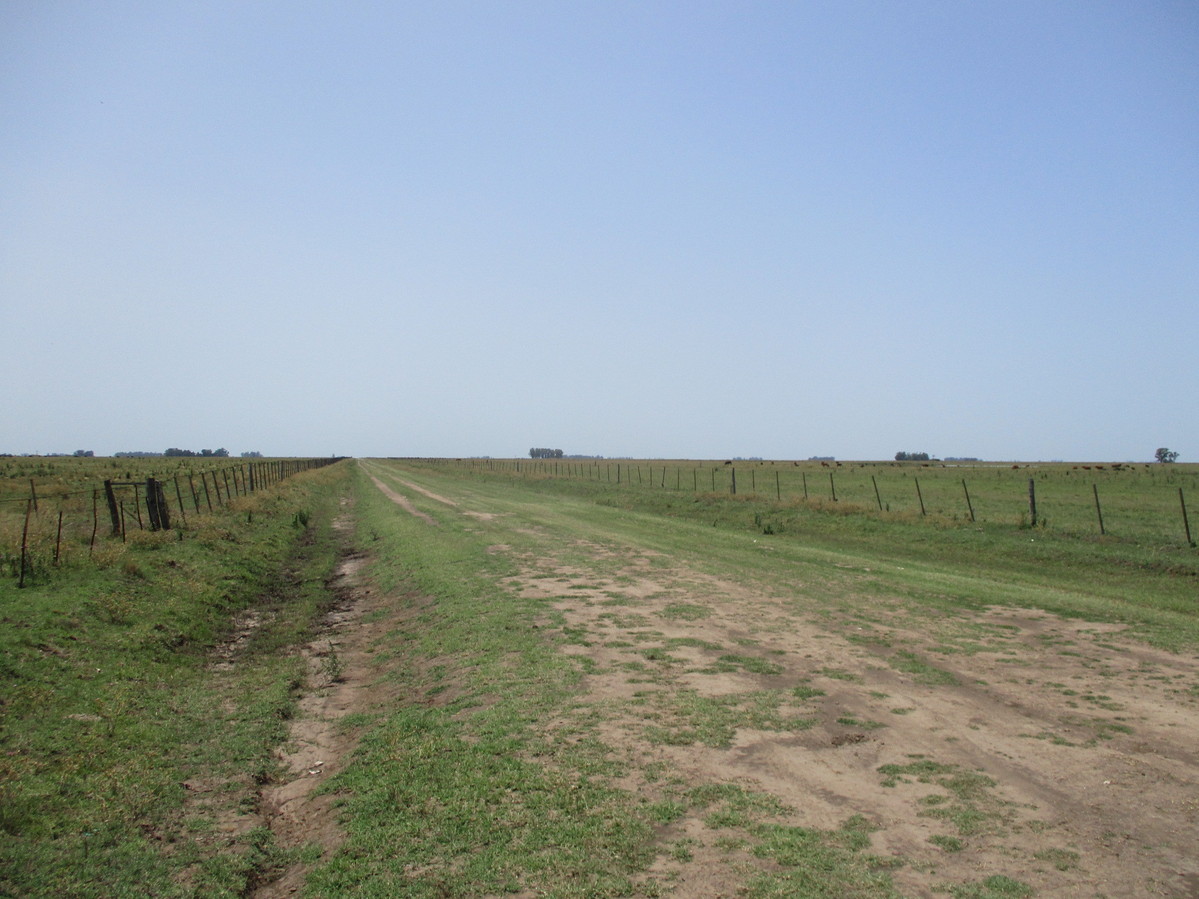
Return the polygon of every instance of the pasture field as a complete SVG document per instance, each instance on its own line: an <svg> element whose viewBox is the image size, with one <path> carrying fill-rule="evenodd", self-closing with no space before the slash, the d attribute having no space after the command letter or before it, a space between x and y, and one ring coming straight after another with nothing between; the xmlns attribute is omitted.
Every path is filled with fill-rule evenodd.
<svg viewBox="0 0 1199 899"><path fill-rule="evenodd" d="M1190 492L1193 466L1115 472L1065 468L946 470L845 464L832 472L838 500L816 494L830 472L818 464L645 462L602 463L471 460L352 460L292 478L198 523L182 542L148 534L122 545L108 538L109 563L68 566L22 592L2 578L4 727L0 740L0 893L40 895L535 897L1092 897L1191 896L1199 886L1199 616L1199 554L1167 525L1134 534L1144 503L1131 501L1102 538L1065 512L1076 479L1119 510L1122 497ZM1020 520L1032 476L1047 521ZM898 499L919 476L926 514ZM976 519L951 504L966 476Z"/></svg>
<svg viewBox="0 0 1199 899"><path fill-rule="evenodd" d="M1179 491L1199 519L1199 465L1128 463L841 462L740 460L714 461L682 460L460 460L441 462L509 476L578 480L625 489L720 493L842 512L870 512L897 519L924 519L933 524L980 522L1049 529L1080 536L1097 536L1101 535L1172 545L1186 542ZM1030 515L1029 482L1033 482L1037 519ZM1199 524L1196 520L1191 536L1199 538Z"/></svg>
<svg viewBox="0 0 1199 899"><path fill-rule="evenodd" d="M186 528L188 515L202 516L210 513L232 498L248 495L259 487L279 480L289 471L327 460L235 459L224 457L153 457L131 458L34 457L4 456L0 458L0 574L31 580L48 579L54 570L84 562L95 549L99 535L112 533L113 525L104 484L113 481L117 516L125 532L153 528L147 503L146 480L152 476L162 483L163 495L173 527Z"/></svg>

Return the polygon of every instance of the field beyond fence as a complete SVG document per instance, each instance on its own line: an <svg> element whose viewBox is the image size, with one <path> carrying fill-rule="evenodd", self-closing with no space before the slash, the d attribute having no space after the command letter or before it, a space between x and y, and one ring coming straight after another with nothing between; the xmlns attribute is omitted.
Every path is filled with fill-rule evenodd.
<svg viewBox="0 0 1199 899"><path fill-rule="evenodd" d="M655 460L428 459L424 464L461 466L483 473L530 479L551 479L596 484L615 491L660 491L731 496L773 504L777 507L798 506L843 514L855 513L924 521L932 525L990 524L1165 546L1195 546L1192 518L1187 505L1199 493L1199 465L1146 463L1018 463L869 462L733 460L727 461Z"/></svg>
<svg viewBox="0 0 1199 899"><path fill-rule="evenodd" d="M337 462L337 458L254 459L237 462L219 458L198 466L195 459L177 463L157 457L146 459L97 459L18 457L0 462L0 566L5 574L18 579L19 585L47 576L54 568L90 557L103 539L128 540L133 534L175 531L181 540L190 522L265 489L292 475Z"/></svg>

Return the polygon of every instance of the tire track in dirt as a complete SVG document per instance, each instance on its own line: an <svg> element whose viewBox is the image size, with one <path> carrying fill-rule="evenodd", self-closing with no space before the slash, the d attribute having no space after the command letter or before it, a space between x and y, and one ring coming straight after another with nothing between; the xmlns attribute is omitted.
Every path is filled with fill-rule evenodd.
<svg viewBox="0 0 1199 899"><path fill-rule="evenodd" d="M383 494L410 514L432 526L437 526L437 521L429 515L417 509L408 498L395 491L374 475L370 474L369 476L374 484Z"/></svg>
<svg viewBox="0 0 1199 899"><path fill-rule="evenodd" d="M1000 873L1029 883L1043 896L1186 896L1199 875L1193 837L1199 830L1197 660L1119 640L1119 627L1061 619L1041 612L1003 609L960 614L948 629L971 636L969 651L949 652L966 641L934 640L898 607L880 610L878 643L853 625L817 623L795 607L819 605L810 597L763 592L655 559L635 547L593 547L597 567L578 564L578 544L568 566L548 557L525 559L527 571L510 585L524 595L546 599L564 616L568 653L587 658L586 703L603 710L602 740L636 763L626 786L644 795L663 794L643 773L660 765L688 783L735 783L766 791L793 809L786 822L831 831L861 813L878 829L871 838L875 852L907 861L892 874L900 889L915 895ZM685 719L663 738L662 722L679 717L678 696L744 699L765 691L781 696L780 719L769 727L739 726L727 747L689 738ZM679 881L674 896L710 896L710 876L685 887L696 864L731 866L731 857L712 850L720 836L705 825L702 808L663 830L664 840L696 840L689 866L660 865ZM910 768L922 759L946 769L945 778L902 775L889 787L881 767ZM963 804L939 782L974 777L976 797ZM815 718L807 729L787 731L787 716ZM748 656L738 670L720 670L720 657ZM823 694L808 704L792 701L796 688Z"/></svg>
<svg viewBox="0 0 1199 899"><path fill-rule="evenodd" d="M344 841L332 795L315 793L319 786L348 763L361 731L342 727L343 718L354 713L374 714L396 701L395 688L388 685L374 664L376 646L405 612L392 598L379 593L364 579L363 571L370 559L352 551L343 557L329 586L338 599L324 617L318 634L299 650L307 671L305 688L289 730L289 740L276 753L285 775L260 789L258 807L262 823L270 829L278 846L283 850L318 845L326 862ZM297 862L258 884L252 893L253 899L282 899L300 893L309 866ZM352 525L347 512L334 525L346 533Z"/></svg>

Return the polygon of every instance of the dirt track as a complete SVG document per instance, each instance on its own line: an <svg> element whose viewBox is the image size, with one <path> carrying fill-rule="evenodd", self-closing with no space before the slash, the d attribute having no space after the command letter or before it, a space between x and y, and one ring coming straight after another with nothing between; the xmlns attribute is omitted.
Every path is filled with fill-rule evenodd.
<svg viewBox="0 0 1199 899"><path fill-rule="evenodd" d="M1194 655L1174 655L1125 639L1118 627L1063 619L1033 611L997 608L945 617L874 597L860 613L822 612L820 598L799 585L748 586L629 543L553 539L512 511L478 508L399 482L445 505L444 515L464 515L494 552L510 554L522 570L507 589L547 601L544 624L568 638L563 650L585 659L588 673L576 715L601 720L599 737L630 765L624 786L650 798L668 798L695 784L731 784L776 797L782 806L772 821L835 830L857 815L869 824L873 852L903 860L891 873L901 893L919 897L999 873L1031 885L1040 897L1199 897L1199 665ZM735 896L758 859L724 844L699 808L660 830L663 853L651 874L681 897ZM378 674L356 660L353 646L365 645L395 623L356 621L349 633L341 686L325 685L325 694L343 695L339 713L387 702L368 686ZM293 829L329 827L328 809L292 804ZM721 727L705 730L699 710L726 713ZM297 782L311 777L313 758L296 755ZM411 514L431 520L396 491L378 485ZM337 766L336 746L319 746L325 765ZM259 892L260 898L287 894L278 885Z"/></svg>
<svg viewBox="0 0 1199 899"><path fill-rule="evenodd" d="M875 625L815 622L786 594L774 596L625 553L625 565L615 576L596 577L580 567L556 568L552 559L530 560L530 574L517 587L558 601L569 627L595 635L591 645L567 647L592 659L598 672L588 677L589 701L606 709L610 720L603 738L638 759L641 771L659 761L691 783L730 782L769 792L793 810L788 823L833 830L858 813L879 829L872 836L875 851L908 860L892 874L904 894L926 895L938 884L968 881L999 873L1030 884L1043 896L1199 896L1199 716L1195 661L1120 641L1115 628L1059 619L1042 613L1000 609L950 622L887 626L887 610L871 610ZM820 694L780 710L816 723L798 730L739 728L729 746L663 744L651 731L671 721L680 690L706 697L747 697L759 691L793 691L798 686ZM697 853L695 862L682 868L678 896L733 895L737 880L713 884L713 871L731 870L722 852ZM728 647L759 662L768 674L713 670ZM717 837L696 817L673 826L708 848ZM942 782L970 773L980 774L966 803ZM891 785L879 769L889 765L914 768ZM898 652L915 656L915 674L896 669ZM944 769L922 779L922 759ZM932 653L958 639L963 652ZM645 673L630 677L628 663L648 665ZM671 609L695 607L682 621ZM595 546L597 560L610 553Z"/></svg>

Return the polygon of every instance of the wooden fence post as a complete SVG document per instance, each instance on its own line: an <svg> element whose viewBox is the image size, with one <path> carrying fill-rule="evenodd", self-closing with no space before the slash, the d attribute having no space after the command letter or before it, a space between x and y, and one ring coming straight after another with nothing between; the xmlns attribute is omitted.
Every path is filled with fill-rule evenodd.
<svg viewBox="0 0 1199 899"><path fill-rule="evenodd" d="M156 531L161 529L158 501L157 481L150 476L146 481L146 499L147 509L151 530Z"/></svg>
<svg viewBox="0 0 1199 899"><path fill-rule="evenodd" d="M971 522L975 522L975 516L965 479L962 479L962 484L967 504Z"/></svg>
<svg viewBox="0 0 1199 899"><path fill-rule="evenodd" d="M89 557L94 549L95 540L98 529L98 490L93 489L93 528L89 543Z"/></svg>
<svg viewBox="0 0 1199 899"><path fill-rule="evenodd" d="M27 558L27 538L29 522L32 505L32 500L26 502L26 509L22 534L19 581L18 587L22 589L25 585L25 577Z"/></svg>
<svg viewBox="0 0 1199 899"><path fill-rule="evenodd" d="M835 483L833 474L830 470L829 474L831 497L833 502L837 502L837 498L835 490Z"/></svg>
<svg viewBox="0 0 1199 899"><path fill-rule="evenodd" d="M914 480L922 517L926 516L926 512L918 479L914 477Z"/></svg>
<svg viewBox="0 0 1199 899"><path fill-rule="evenodd" d="M731 495L736 495L737 491L736 484L736 477L735 466L730 469L731 473Z"/></svg>
<svg viewBox="0 0 1199 899"><path fill-rule="evenodd" d="M38 503L35 484L33 478L30 478L30 483L32 503L33 512L38 512Z"/></svg>
<svg viewBox="0 0 1199 899"><path fill-rule="evenodd" d="M155 491L158 503L160 527L169 530L171 526L169 509L169 505L165 493L165 489L161 481L155 481Z"/></svg>
<svg viewBox="0 0 1199 899"><path fill-rule="evenodd" d="M186 525L186 516L185 507L178 481L178 475L173 479L175 487L178 501L180 508L180 513L184 525Z"/></svg>
<svg viewBox="0 0 1199 899"><path fill-rule="evenodd" d="M1184 496L1183 489L1180 485L1178 489L1180 503L1184 525L1185 532L1188 545L1195 546L1195 543L1192 538Z"/></svg>
<svg viewBox="0 0 1199 899"><path fill-rule="evenodd" d="M1035 527L1037 522L1037 515L1035 491L1035 480L1030 478L1028 484L1028 499L1029 505L1030 525Z"/></svg>
<svg viewBox="0 0 1199 899"><path fill-rule="evenodd" d="M1105 534L1105 530L1099 497L1097 489L1097 484L1093 484L1093 489L1095 505L1098 519L1099 528L1101 536Z"/></svg>
<svg viewBox="0 0 1199 899"><path fill-rule="evenodd" d="M883 507L879 490L875 476L871 475L872 481L876 495L876 500L879 511L882 511Z"/></svg>
<svg viewBox="0 0 1199 899"><path fill-rule="evenodd" d="M121 534L121 521L112 481L109 479L104 481L104 486L111 519L112 529L112 536L117 536Z"/></svg>
<svg viewBox="0 0 1199 899"><path fill-rule="evenodd" d="M781 502L781 490L779 478L779 473L776 468L775 475L776 473L776 500Z"/></svg>

